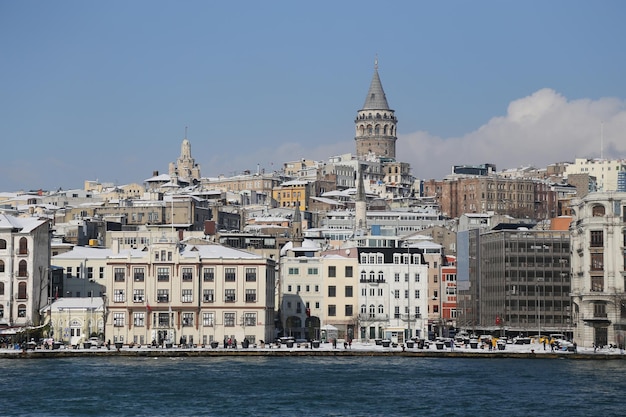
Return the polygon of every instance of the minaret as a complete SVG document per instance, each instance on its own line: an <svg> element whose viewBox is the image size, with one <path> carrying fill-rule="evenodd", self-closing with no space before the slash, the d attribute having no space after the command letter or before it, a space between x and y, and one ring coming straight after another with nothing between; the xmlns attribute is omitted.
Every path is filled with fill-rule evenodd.
<svg viewBox="0 0 626 417"><path fill-rule="evenodd" d="M304 239L302 231L302 220L301 213L299 207L299 202L296 206L292 222L292 247L302 247L302 243Z"/></svg>
<svg viewBox="0 0 626 417"><path fill-rule="evenodd" d="M378 59L376 59L374 73L363 108L359 110L355 121L356 133L355 139L357 159L364 160L374 157L381 158L387 158L395 160L396 155L395 144L397 139L396 134L396 130L397 120L395 116L394 111L389 108L385 94L378 73Z"/></svg>
<svg viewBox="0 0 626 417"><path fill-rule="evenodd" d="M367 223L366 212L367 208L366 203L366 197L364 184L363 177L363 168L360 163L357 169L358 181L357 190L355 200L355 235L360 235L367 234Z"/></svg>

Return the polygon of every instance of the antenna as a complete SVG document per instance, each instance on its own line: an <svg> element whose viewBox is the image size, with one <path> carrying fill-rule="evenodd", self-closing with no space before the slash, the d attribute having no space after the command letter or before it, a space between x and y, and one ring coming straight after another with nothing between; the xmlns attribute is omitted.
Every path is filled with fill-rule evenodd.
<svg viewBox="0 0 626 417"><path fill-rule="evenodd" d="M185 132L184 139L187 139L187 131L188 127L186 125L185 128Z"/></svg>
<svg viewBox="0 0 626 417"><path fill-rule="evenodd" d="M375 59L375 70L378 70L378 56L376 52Z"/></svg>
<svg viewBox="0 0 626 417"><path fill-rule="evenodd" d="M601 145L600 154L600 158L602 161L603 157L603 121L601 121L601 142L600 147Z"/></svg>

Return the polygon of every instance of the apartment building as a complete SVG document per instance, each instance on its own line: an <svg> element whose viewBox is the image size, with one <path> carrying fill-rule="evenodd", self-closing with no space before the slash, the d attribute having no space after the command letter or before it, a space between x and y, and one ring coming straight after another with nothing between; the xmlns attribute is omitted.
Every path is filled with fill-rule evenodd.
<svg viewBox="0 0 626 417"><path fill-rule="evenodd" d="M573 221L571 225L572 247L571 263L572 281L571 293L573 306L574 339L581 347L604 346L611 344L624 346L626 333L626 193L612 192L589 193L585 198L572 201Z"/></svg>

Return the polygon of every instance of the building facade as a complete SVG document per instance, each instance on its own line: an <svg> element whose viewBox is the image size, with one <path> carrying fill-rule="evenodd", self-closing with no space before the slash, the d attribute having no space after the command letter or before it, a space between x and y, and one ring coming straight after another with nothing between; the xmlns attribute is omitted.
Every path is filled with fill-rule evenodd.
<svg viewBox="0 0 626 417"><path fill-rule="evenodd" d="M624 346L626 330L626 193L591 193L581 199L574 200L572 206L574 217L571 225L572 245L572 292L574 331L574 337L578 345L588 347L612 344Z"/></svg>

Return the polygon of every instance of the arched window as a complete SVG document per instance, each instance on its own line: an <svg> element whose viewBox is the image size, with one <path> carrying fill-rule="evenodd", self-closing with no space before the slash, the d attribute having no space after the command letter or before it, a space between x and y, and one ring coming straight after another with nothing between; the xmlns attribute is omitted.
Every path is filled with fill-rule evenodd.
<svg viewBox="0 0 626 417"><path fill-rule="evenodd" d="M384 307L381 303L378 307L378 313L380 314L384 314Z"/></svg>
<svg viewBox="0 0 626 417"><path fill-rule="evenodd" d="M26 305L24 304L19 304L18 307L18 317L22 318L26 317Z"/></svg>
<svg viewBox="0 0 626 417"><path fill-rule="evenodd" d="M18 270L18 277L26 277L28 276L27 269L27 263L25 260L21 260L19 263Z"/></svg>
<svg viewBox="0 0 626 417"><path fill-rule="evenodd" d="M361 315L362 314L366 314L367 312L367 308L365 304L362 304L360 308Z"/></svg>
<svg viewBox="0 0 626 417"><path fill-rule="evenodd" d="M378 278L379 282L382 282L384 280L384 276L383 271L379 271L378 274Z"/></svg>
<svg viewBox="0 0 626 417"><path fill-rule="evenodd" d="M26 238L25 237L21 237L19 243L19 254L28 254L28 242Z"/></svg>
<svg viewBox="0 0 626 417"><path fill-rule="evenodd" d="M373 129L371 125L368 125L367 128L367 132L370 136L373 132Z"/></svg>
<svg viewBox="0 0 626 417"><path fill-rule="evenodd" d="M592 216L595 217L601 217L605 215L605 207L602 205L594 205L592 209Z"/></svg>
<svg viewBox="0 0 626 417"><path fill-rule="evenodd" d="M367 273L365 271L361 271L361 281L364 282L367 280Z"/></svg>
<svg viewBox="0 0 626 417"><path fill-rule="evenodd" d="M374 304L371 304L369 307L369 312L370 318L376 317L375 316L376 312L375 314L376 309Z"/></svg>
<svg viewBox="0 0 626 417"><path fill-rule="evenodd" d="M380 125L376 125L375 128L375 134L378 135L380 134Z"/></svg>
<svg viewBox="0 0 626 417"><path fill-rule="evenodd" d="M2 239L0 239L0 250L5 249L6 249L6 240Z"/></svg>
<svg viewBox="0 0 626 417"><path fill-rule="evenodd" d="M4 295L4 283L2 282L0 282L0 295Z"/></svg>
<svg viewBox="0 0 626 417"><path fill-rule="evenodd" d="M0 318L3 318L4 316L4 306L0 304Z"/></svg>
<svg viewBox="0 0 626 417"><path fill-rule="evenodd" d="M375 273L374 271L370 271L369 278L370 276L370 282L376 281L375 280Z"/></svg>
<svg viewBox="0 0 626 417"><path fill-rule="evenodd" d="M5 272L5 266L4 261L0 260L0 273Z"/></svg>
<svg viewBox="0 0 626 417"><path fill-rule="evenodd" d="M27 298L27 283L25 282L20 282L18 285L18 293L17 298L21 300L26 300Z"/></svg>
<svg viewBox="0 0 626 417"><path fill-rule="evenodd" d="M388 127L386 124L383 128L383 134L386 135L387 135Z"/></svg>

